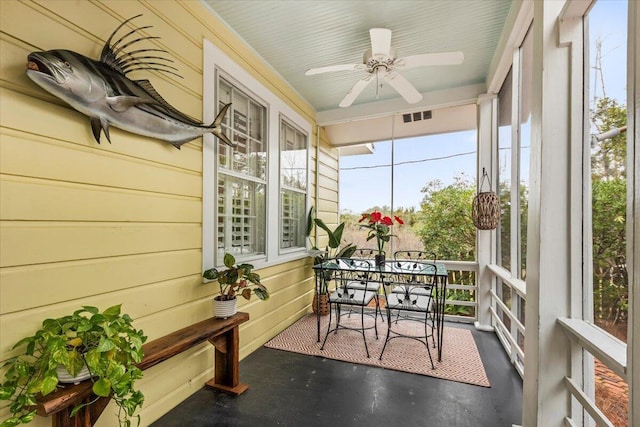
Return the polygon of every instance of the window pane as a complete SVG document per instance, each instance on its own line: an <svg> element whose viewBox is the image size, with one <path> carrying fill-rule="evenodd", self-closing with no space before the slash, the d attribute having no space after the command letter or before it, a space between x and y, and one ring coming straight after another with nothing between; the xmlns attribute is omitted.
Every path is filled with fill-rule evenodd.
<svg viewBox="0 0 640 427"><path fill-rule="evenodd" d="M303 193L299 193L287 190L281 191L281 239L280 248L304 247L305 243L306 232L305 225L306 195Z"/></svg>
<svg viewBox="0 0 640 427"><path fill-rule="evenodd" d="M510 70L498 95L498 148L499 170L498 194L501 205L501 219L499 229L499 250L501 265L506 269L511 270L510 264L511 260L510 248L511 230L511 225L510 221L511 207L510 197L511 193L511 143L512 127L511 122L512 100L512 73Z"/></svg>
<svg viewBox="0 0 640 427"><path fill-rule="evenodd" d="M281 185L305 191L307 187L307 149L306 136L289 125L283 122L281 129L280 164L281 174Z"/></svg>
<svg viewBox="0 0 640 427"><path fill-rule="evenodd" d="M266 108L252 100L238 89L232 86L221 78L219 83L220 91L219 106L232 102L232 106L223 123L224 131L237 146L229 147L223 144L219 144L218 158L220 167L235 172L248 175L262 180L266 180L266 147L265 142Z"/></svg>
<svg viewBox="0 0 640 427"><path fill-rule="evenodd" d="M224 177L218 180L218 259L221 261L225 252L229 252L235 255L242 255L265 254L265 223L264 219L265 199L265 185L249 181L228 177Z"/></svg>
<svg viewBox="0 0 640 427"><path fill-rule="evenodd" d="M627 71L624 62L625 45L618 45L626 40L626 11L624 7L610 5L598 1L589 14L590 41L593 81L597 82L592 89L590 112L593 138L591 142L592 236L594 323L626 341L628 294L628 278L625 259L626 251L626 204L627 194L626 153L627 134L622 129L626 129L627 114L625 84ZM607 15L613 17L618 24L614 33L603 33L609 27ZM604 80L609 70L618 74L620 79ZM612 137L597 135L614 130ZM624 54L618 61L614 60L618 53ZM620 133L615 135L616 128ZM608 85L605 90L605 80Z"/></svg>
<svg viewBox="0 0 640 427"><path fill-rule="evenodd" d="M595 324L627 343L627 314L629 299L629 285L625 258L626 250L626 224L627 176L625 169L627 134L620 130L625 129L627 115L626 76L627 28L627 1L597 1L589 12L588 23L590 86L589 102L590 106L591 194L592 202L591 225L592 272L591 285L584 291L593 295L593 320ZM594 358L594 371L586 373L594 375L596 404L615 426L631 425L628 420L629 390L626 381L615 374L602 362ZM598 136L609 131L620 134L610 137Z"/></svg>

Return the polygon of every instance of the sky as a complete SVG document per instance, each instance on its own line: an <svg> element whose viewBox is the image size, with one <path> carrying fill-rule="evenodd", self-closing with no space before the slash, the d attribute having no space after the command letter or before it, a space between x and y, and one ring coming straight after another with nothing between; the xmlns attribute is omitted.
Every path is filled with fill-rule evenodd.
<svg viewBox="0 0 640 427"><path fill-rule="evenodd" d="M396 140L394 144L394 209L414 207L419 210L423 195L420 190L430 181L439 180L445 185L453 183L456 177L465 176L469 181L476 178L476 130L449 134ZM600 74L596 76L593 67L595 59L595 41L599 38L602 42L602 76L604 80L604 93L624 104L626 99L626 48L627 0L599 0L589 13L590 42L591 46L590 61L592 66L590 79L591 93L595 90L597 96L603 96ZM375 206L391 206L391 141L376 142L374 155L344 156L340 158L340 211L358 214Z"/></svg>

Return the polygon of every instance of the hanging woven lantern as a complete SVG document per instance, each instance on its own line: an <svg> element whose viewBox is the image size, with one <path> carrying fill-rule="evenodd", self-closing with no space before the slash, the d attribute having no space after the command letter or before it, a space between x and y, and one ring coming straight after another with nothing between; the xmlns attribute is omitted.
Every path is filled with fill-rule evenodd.
<svg viewBox="0 0 640 427"><path fill-rule="evenodd" d="M495 192L491 191L480 191L474 198L472 204L472 217L475 227L481 230L491 230L496 228L499 223L501 212L500 202ZM485 179L485 178L489 179L484 168L483 169L483 176L480 188L481 190ZM489 186L491 189L491 184L489 180Z"/></svg>
<svg viewBox="0 0 640 427"><path fill-rule="evenodd" d="M498 226L501 212L499 200L495 192L480 192L474 197L472 205L472 216L474 224L479 230L489 230L494 229Z"/></svg>

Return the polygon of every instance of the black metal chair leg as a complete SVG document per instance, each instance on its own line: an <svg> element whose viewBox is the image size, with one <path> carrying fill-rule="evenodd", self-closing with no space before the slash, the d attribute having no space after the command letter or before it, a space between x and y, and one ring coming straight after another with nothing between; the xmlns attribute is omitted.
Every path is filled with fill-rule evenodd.
<svg viewBox="0 0 640 427"><path fill-rule="evenodd" d="M362 326L361 332L362 334L365 347L367 358L371 357L370 356L368 349L368 345L367 345L365 332L364 323L364 307L361 307L361 328ZM377 336L377 331L376 334Z"/></svg>
<svg viewBox="0 0 640 427"><path fill-rule="evenodd" d="M327 334L326 332L325 337L323 343L321 347L321 350L324 350L324 347L326 343L328 336L331 331L332 314L332 310L330 306L329 313L329 320L327 330ZM337 319L337 325L339 321L339 316Z"/></svg>

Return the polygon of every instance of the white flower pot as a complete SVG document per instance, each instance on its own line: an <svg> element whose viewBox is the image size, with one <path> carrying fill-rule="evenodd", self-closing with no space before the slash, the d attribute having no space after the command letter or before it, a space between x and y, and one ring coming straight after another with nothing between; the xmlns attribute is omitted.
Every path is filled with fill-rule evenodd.
<svg viewBox="0 0 640 427"><path fill-rule="evenodd" d="M217 299L220 297L215 297L213 301L214 316L218 318L227 318L237 313L237 298L229 300L223 300Z"/></svg>
<svg viewBox="0 0 640 427"><path fill-rule="evenodd" d="M86 379L90 378L91 374L87 366L83 365L82 369L80 371L75 377L71 375L63 365L58 365L56 369L57 376L60 383L70 383L77 384Z"/></svg>

